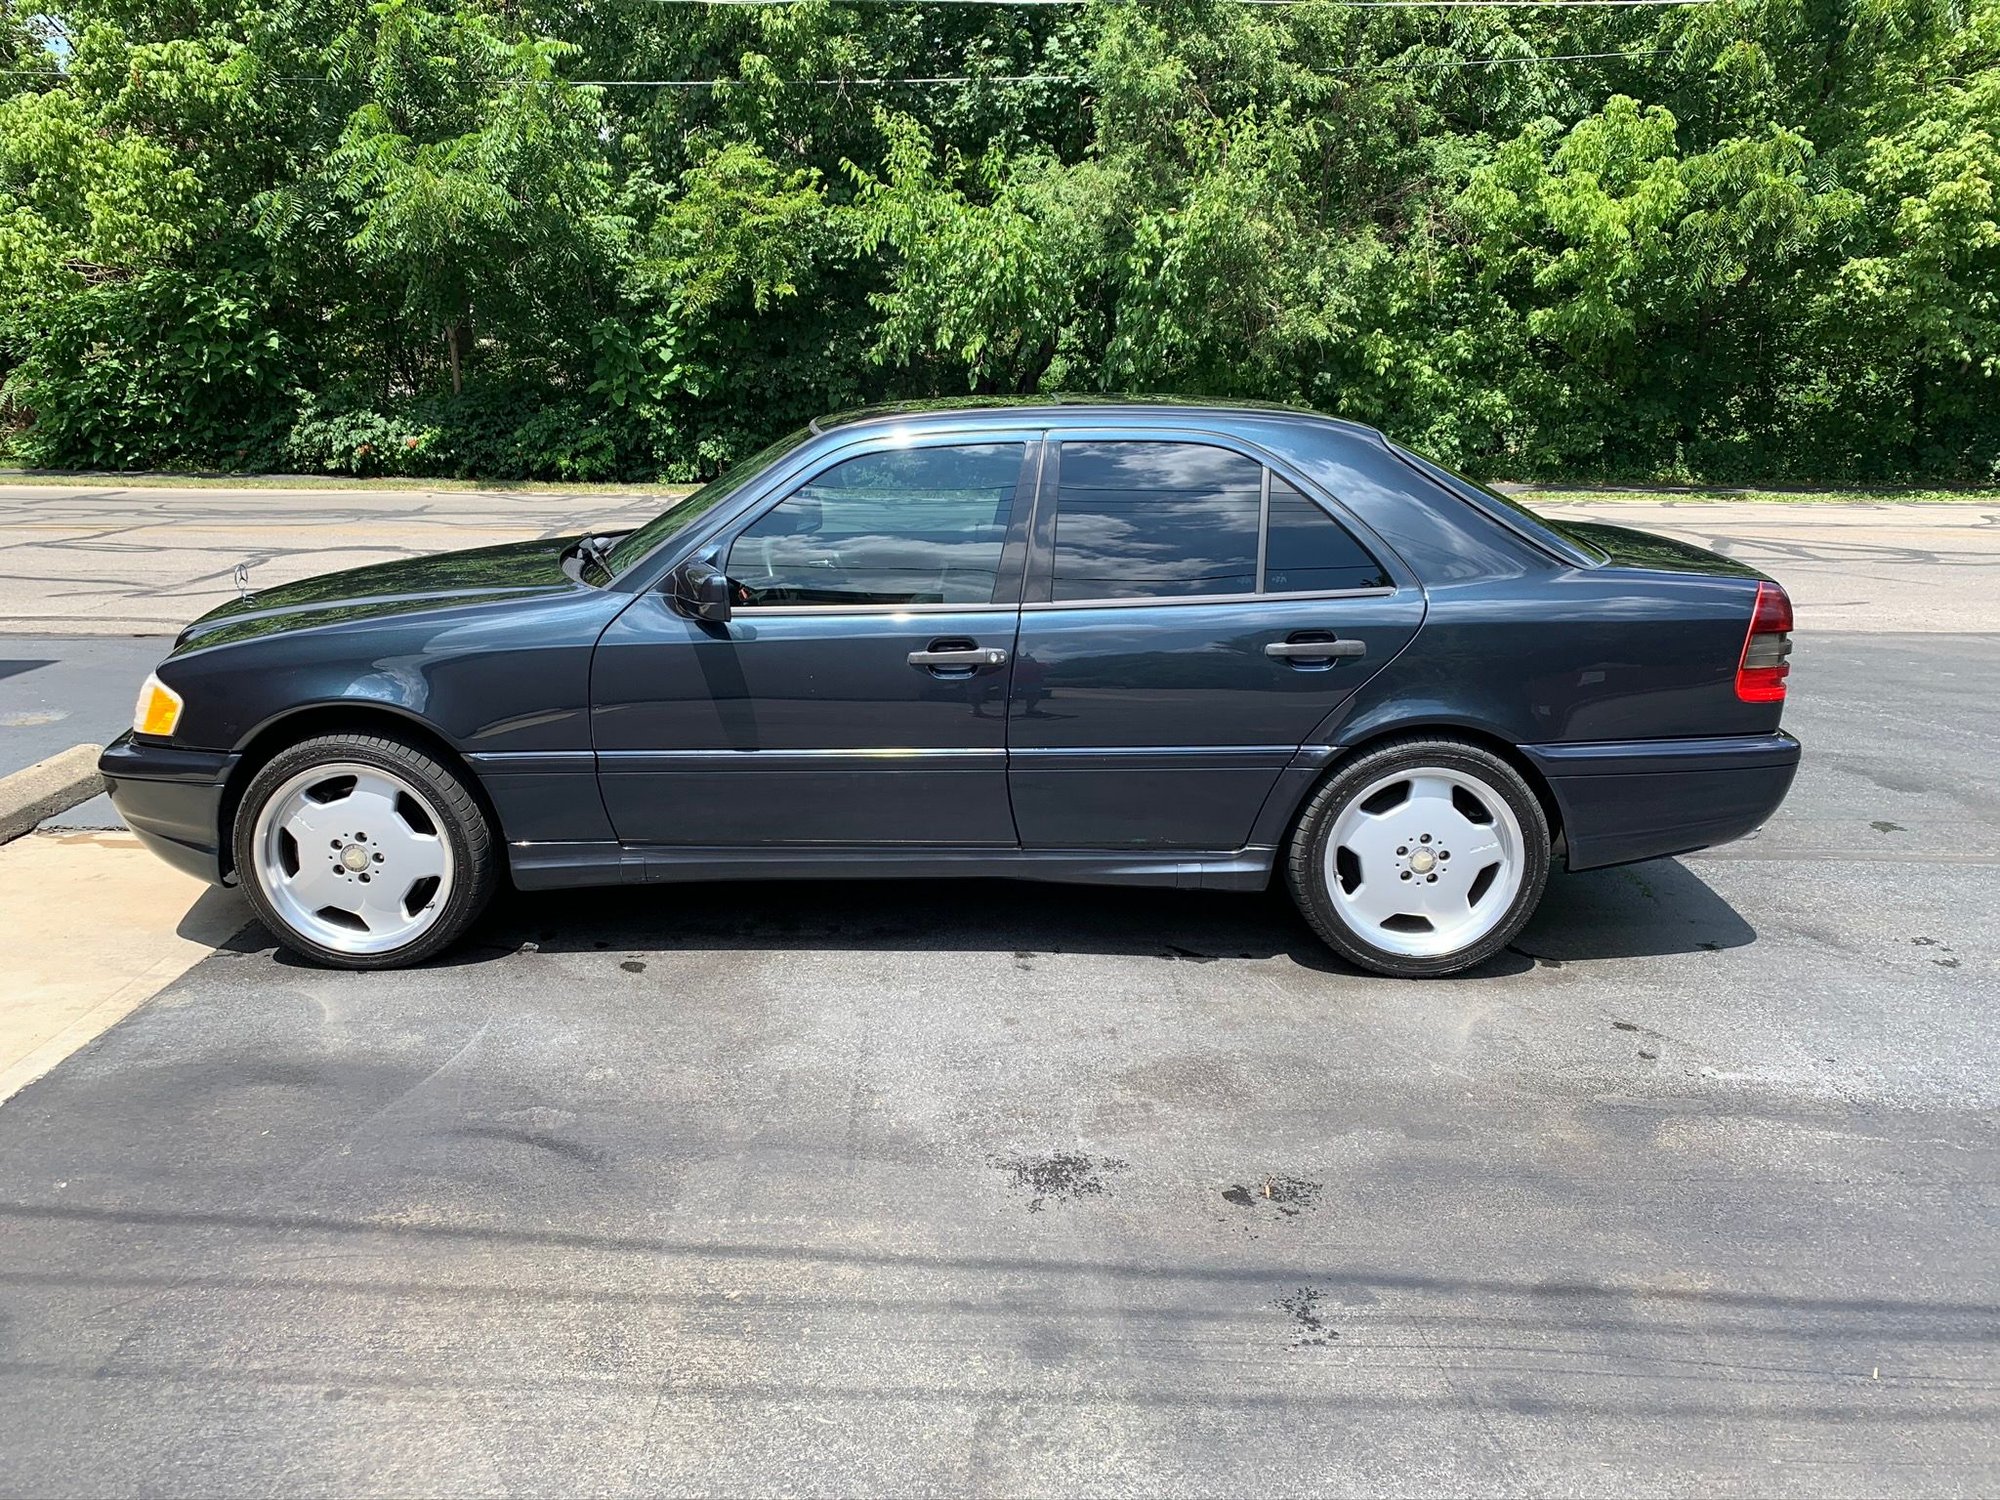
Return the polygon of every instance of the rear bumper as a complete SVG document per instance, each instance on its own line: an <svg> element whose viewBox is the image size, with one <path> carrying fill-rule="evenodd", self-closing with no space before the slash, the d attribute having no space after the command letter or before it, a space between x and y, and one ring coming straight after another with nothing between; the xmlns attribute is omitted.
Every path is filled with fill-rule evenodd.
<svg viewBox="0 0 2000 1500"><path fill-rule="evenodd" d="M1760 827L1781 804L1794 778L1802 749L1794 736L1781 733L1697 739L1521 746L1547 779L1562 814L1570 870L1583 870L1688 852L1740 838Z"/></svg>
<svg viewBox="0 0 2000 1500"><path fill-rule="evenodd" d="M112 801L123 820L149 849L176 868L215 884L223 884L220 821L220 810L225 784L238 759L235 754L184 749L137 741L127 732L106 748L98 763Z"/></svg>

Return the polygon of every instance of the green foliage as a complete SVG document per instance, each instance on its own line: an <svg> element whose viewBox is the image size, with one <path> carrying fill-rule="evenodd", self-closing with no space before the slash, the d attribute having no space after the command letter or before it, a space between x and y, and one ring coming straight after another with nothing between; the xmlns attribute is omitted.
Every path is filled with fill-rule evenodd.
<svg viewBox="0 0 2000 1500"><path fill-rule="evenodd" d="M902 395L1140 390L1294 400L1357 417L1473 470L1527 477L1991 481L2000 463L2000 0L1728 0L1693 8L1409 11L1176 0L1052 7L845 3L707 7L482 0L50 0L0 12L0 431L27 462L94 467L287 468L418 477L701 478L824 410ZM579 79L715 79L713 89L600 88Z"/></svg>

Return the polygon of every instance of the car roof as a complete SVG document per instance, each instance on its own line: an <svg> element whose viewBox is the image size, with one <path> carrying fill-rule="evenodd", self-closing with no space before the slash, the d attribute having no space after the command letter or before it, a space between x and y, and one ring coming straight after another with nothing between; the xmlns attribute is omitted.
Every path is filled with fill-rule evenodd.
<svg viewBox="0 0 2000 1500"><path fill-rule="evenodd" d="M826 415L808 424L815 435L857 425L941 422L986 412L1024 422L1038 417L1068 422L1098 414L1111 423L1150 417L1181 419L1204 413L1286 420L1341 430L1379 442L1385 441L1376 429L1300 406L1248 400L1090 394L1056 394L1027 397L970 397L915 400L879 404Z"/></svg>

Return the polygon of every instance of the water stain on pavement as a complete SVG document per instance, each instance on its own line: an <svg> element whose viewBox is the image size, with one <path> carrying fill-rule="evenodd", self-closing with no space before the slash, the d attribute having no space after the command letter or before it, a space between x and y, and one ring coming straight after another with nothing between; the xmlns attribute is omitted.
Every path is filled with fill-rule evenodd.
<svg viewBox="0 0 2000 1500"><path fill-rule="evenodd" d="M620 967L625 972L636 974L644 972L647 967L645 962L634 959L629 959L621 962Z"/></svg>
<svg viewBox="0 0 2000 1500"><path fill-rule="evenodd" d="M1958 969L1961 965L1961 961L1953 955L1951 947L1934 938L1925 936L1911 939L1912 946L1938 948L1942 956L1930 959L1934 965L1948 969Z"/></svg>
<svg viewBox="0 0 2000 1500"><path fill-rule="evenodd" d="M1266 1174L1249 1185L1236 1184L1220 1193L1223 1200L1236 1208L1274 1210L1279 1217L1292 1218L1317 1205L1323 1193L1323 1184L1294 1176Z"/></svg>
<svg viewBox="0 0 2000 1500"><path fill-rule="evenodd" d="M1046 1204L1053 1202L1076 1202L1086 1197L1107 1195L1106 1175L1128 1170L1126 1161L1107 1157L1095 1158L1083 1152L1058 1151L1042 1155L1020 1155L991 1158L991 1165L1009 1174L1011 1187L1030 1194L1029 1212L1040 1212Z"/></svg>
<svg viewBox="0 0 2000 1500"><path fill-rule="evenodd" d="M1340 1334L1328 1325L1322 1313L1325 1294L1312 1286L1304 1286L1276 1299L1275 1305L1292 1317L1293 1325L1288 1347L1295 1350L1328 1347Z"/></svg>

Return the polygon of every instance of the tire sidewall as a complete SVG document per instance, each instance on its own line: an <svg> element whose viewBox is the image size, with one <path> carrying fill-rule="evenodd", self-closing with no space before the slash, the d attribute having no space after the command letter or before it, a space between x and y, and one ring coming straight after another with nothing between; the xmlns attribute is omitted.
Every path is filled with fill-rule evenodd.
<svg viewBox="0 0 2000 1500"><path fill-rule="evenodd" d="M281 751L255 773L237 807L232 830L233 857L238 880L259 920L281 945L319 965L353 969L390 969L419 963L454 943L487 904L495 884L490 838L483 812L466 783L424 750L400 741L373 735L338 735L313 738ZM455 877L439 919L409 944L380 953L358 954L331 949L288 926L262 888L254 858L259 815L274 794L294 777L317 766L339 762L367 765L410 782L426 793L451 851Z"/></svg>
<svg viewBox="0 0 2000 1500"><path fill-rule="evenodd" d="M1494 753L1460 740L1417 739L1394 742L1367 752L1338 768L1314 795L1300 821L1288 863L1289 883L1296 903L1320 937L1350 962L1384 976L1411 978L1439 976L1475 966L1506 948L1543 898L1551 862L1550 822L1538 797L1512 765ZM1519 822L1524 843L1522 881L1503 918L1479 941L1452 953L1428 957L1399 954L1372 944L1352 927L1326 885L1326 853L1341 812L1365 788L1396 772L1414 772L1429 766L1476 776L1506 802Z"/></svg>

